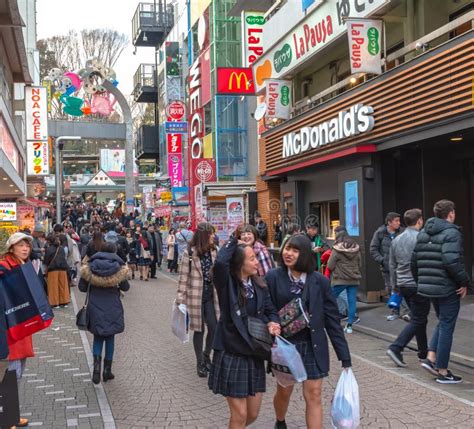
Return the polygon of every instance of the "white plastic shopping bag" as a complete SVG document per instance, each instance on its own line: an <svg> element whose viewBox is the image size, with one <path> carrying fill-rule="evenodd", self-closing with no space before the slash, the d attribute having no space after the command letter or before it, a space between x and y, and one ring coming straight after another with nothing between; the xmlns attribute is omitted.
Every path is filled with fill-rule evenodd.
<svg viewBox="0 0 474 429"><path fill-rule="evenodd" d="M360 414L359 391L357 382L351 368L348 368L342 372L335 390L332 402L331 414L332 426L336 429L355 429L359 427L360 423Z"/></svg>
<svg viewBox="0 0 474 429"><path fill-rule="evenodd" d="M174 335L175 335L184 343L188 342L189 340L188 321L187 308L185 304L181 304L177 305L175 300L172 305L172 313L171 328Z"/></svg>
<svg viewBox="0 0 474 429"><path fill-rule="evenodd" d="M301 356L294 345L282 337L277 335L275 344L272 348L271 355L271 365L272 371L280 385L284 387L288 387L300 382L307 380L307 375Z"/></svg>

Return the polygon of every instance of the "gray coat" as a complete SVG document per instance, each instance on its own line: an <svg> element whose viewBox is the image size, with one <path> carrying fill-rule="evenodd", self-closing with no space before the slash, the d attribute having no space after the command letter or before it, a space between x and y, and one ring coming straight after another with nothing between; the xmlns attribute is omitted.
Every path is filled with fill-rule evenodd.
<svg viewBox="0 0 474 429"><path fill-rule="evenodd" d="M353 247L349 248L344 247L343 243L334 244L327 266L331 273L331 286L340 285L351 285L355 286L360 284L361 274L360 268L361 262L360 248L357 244Z"/></svg>
<svg viewBox="0 0 474 429"><path fill-rule="evenodd" d="M411 272L411 259L416 243L419 231L409 226L405 231L393 240L390 252L390 269L391 285L402 286L408 287L409 286L415 287L416 283Z"/></svg>
<svg viewBox="0 0 474 429"><path fill-rule="evenodd" d="M379 264L382 271L388 273L389 273L389 260L390 248L392 243L392 239L389 234L386 225L381 225L375 232L372 238L370 246L370 253L373 259ZM401 228L395 232L395 237L399 235L404 231Z"/></svg>

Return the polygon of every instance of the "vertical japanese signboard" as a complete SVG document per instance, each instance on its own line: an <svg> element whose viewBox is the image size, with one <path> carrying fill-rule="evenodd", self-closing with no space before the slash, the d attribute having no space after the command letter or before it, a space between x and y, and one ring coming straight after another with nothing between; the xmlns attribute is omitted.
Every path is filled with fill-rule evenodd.
<svg viewBox="0 0 474 429"><path fill-rule="evenodd" d="M269 119L275 118L282 119L289 119L291 111L292 83L291 81L276 79L266 79L266 106L267 104L266 117Z"/></svg>
<svg viewBox="0 0 474 429"><path fill-rule="evenodd" d="M42 176L49 175L49 151L47 122L48 100L47 89L43 87L32 86L30 87L25 87L26 128L27 140L27 174L34 176Z"/></svg>
<svg viewBox="0 0 474 429"><path fill-rule="evenodd" d="M381 62L382 40L382 20L360 19L346 20L347 25L350 51L351 73L363 73L382 74Z"/></svg>
<svg viewBox="0 0 474 429"><path fill-rule="evenodd" d="M263 28L265 21L264 15L260 12L243 11L241 20L242 24L242 55L243 67L250 67L263 53Z"/></svg>

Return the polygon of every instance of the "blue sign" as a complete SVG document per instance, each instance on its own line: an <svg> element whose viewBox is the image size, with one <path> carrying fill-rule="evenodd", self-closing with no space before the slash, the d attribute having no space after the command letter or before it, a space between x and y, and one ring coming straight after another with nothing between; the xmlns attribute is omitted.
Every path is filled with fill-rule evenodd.
<svg viewBox="0 0 474 429"><path fill-rule="evenodd" d="M165 132L168 134L187 134L188 130L188 124L187 122L179 121L166 121L165 124Z"/></svg>
<svg viewBox="0 0 474 429"><path fill-rule="evenodd" d="M302 10L305 11L316 1L314 0L302 0Z"/></svg>
<svg viewBox="0 0 474 429"><path fill-rule="evenodd" d="M345 226L347 231L350 236L360 236L359 219L359 208L358 185L358 180L353 181L345 182L344 186L345 212Z"/></svg>

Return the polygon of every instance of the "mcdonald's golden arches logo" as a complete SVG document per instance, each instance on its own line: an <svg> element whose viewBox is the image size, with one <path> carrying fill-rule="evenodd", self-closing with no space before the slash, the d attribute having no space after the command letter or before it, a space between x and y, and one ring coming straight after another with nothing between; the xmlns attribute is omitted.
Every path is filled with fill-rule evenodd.
<svg viewBox="0 0 474 429"><path fill-rule="evenodd" d="M252 68L218 68L217 73L217 90L218 94L247 95L255 95L255 86L253 81Z"/></svg>

